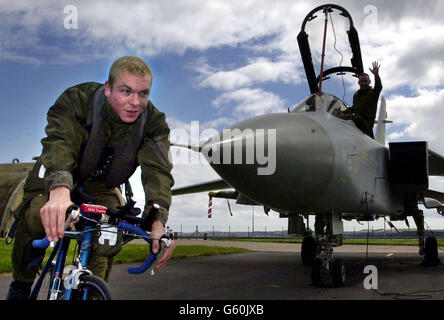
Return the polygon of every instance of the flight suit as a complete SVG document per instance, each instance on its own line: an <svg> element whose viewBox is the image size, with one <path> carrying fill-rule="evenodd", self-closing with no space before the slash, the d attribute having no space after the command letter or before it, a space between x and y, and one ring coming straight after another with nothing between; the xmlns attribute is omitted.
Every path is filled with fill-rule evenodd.
<svg viewBox="0 0 444 320"><path fill-rule="evenodd" d="M380 93L382 89L382 84L379 75L375 75L375 84L374 88L360 89L354 94L353 99L352 113L354 113L353 120L358 128L366 134L372 138L374 138L373 132L373 128L375 121L377 110L377 105L379 98Z"/></svg>
<svg viewBox="0 0 444 320"><path fill-rule="evenodd" d="M78 170L80 160L91 132L87 119L91 111L90 101L95 91L103 84L91 82L81 84L67 89L56 101L47 114L48 123L45 130L47 135L42 141L43 148L41 157L28 177L25 187L24 205L20 206L16 215L19 219L12 256L14 280L33 283L37 268L27 269L30 262L43 254L43 250L32 248L32 239L43 238L45 234L40 217L40 209L48 200L49 191L58 186L65 186L72 191L75 185L82 185L86 194L97 198L96 204L103 205L114 209L123 204L119 188L107 186L105 176L94 179L85 179L80 181ZM143 126L143 141L137 152L137 162L135 166L140 165L142 174L142 183L145 193L145 213L155 203L166 209L160 211L156 219L165 224L168 217L168 209L171 203L171 188L174 183L171 173L172 165L168 158L169 146L168 134L169 130L164 114L158 111L151 102L148 102L146 122ZM121 249L122 236L119 232L116 246L104 245L99 244L97 234L94 240L88 268L96 275L108 280L113 258ZM131 134L136 124L141 121L141 116L133 123L123 123L105 98L102 105L102 121L108 141L107 146L111 148L122 139ZM38 167L41 163L45 166L44 179L35 176L42 171Z"/></svg>

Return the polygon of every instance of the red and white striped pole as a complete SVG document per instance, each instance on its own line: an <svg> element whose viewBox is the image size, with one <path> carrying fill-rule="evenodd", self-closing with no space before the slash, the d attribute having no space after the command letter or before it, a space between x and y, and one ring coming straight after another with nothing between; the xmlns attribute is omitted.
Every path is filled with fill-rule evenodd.
<svg viewBox="0 0 444 320"><path fill-rule="evenodd" d="M212 216L212 196L213 195L209 194L209 198L208 213L208 218L211 218Z"/></svg>

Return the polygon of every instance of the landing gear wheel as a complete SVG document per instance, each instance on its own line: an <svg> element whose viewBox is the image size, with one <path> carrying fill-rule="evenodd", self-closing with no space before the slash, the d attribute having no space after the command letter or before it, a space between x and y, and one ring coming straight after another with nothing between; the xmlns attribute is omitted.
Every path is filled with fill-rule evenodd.
<svg viewBox="0 0 444 320"><path fill-rule="evenodd" d="M303 240L301 248L301 258L303 265L311 265L316 256L316 248L317 246L316 241L313 236L308 236L303 239Z"/></svg>
<svg viewBox="0 0 444 320"><path fill-rule="evenodd" d="M341 287L345 284L346 278L346 270L345 266L340 259L337 259L332 263L331 272L333 283L334 287Z"/></svg>
<svg viewBox="0 0 444 320"><path fill-rule="evenodd" d="M425 246L424 251L425 253L424 260L422 263L423 266L436 266L440 264L441 264L440 260L438 257L438 246L437 239L434 237L428 237L425 242Z"/></svg>
<svg viewBox="0 0 444 320"><path fill-rule="evenodd" d="M322 263L321 259L318 258L313 260L312 265L311 274L311 278L313 286L318 287L322 287L324 284L322 277Z"/></svg>

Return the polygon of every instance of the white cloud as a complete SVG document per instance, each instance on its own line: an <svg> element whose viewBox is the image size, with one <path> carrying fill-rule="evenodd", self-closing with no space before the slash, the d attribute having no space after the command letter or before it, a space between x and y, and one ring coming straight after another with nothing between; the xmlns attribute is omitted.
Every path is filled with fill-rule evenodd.
<svg viewBox="0 0 444 320"><path fill-rule="evenodd" d="M126 52L148 56L168 52L181 54L190 49L198 50L203 53L206 49L241 46L251 49L252 54L242 66L221 66L208 70L201 84L224 90L231 90L267 82L300 83L302 68L296 39L303 17L321 1L294 2L285 0L270 2L265 0L253 1L172 1L109 1L73 1L69 2L41 1L0 1L0 26L3 31L0 37L2 59L39 63L58 63L118 56ZM444 26L439 13L443 6L439 1L419 6L415 1L405 1L401 4L374 1L378 16L377 24L366 29L364 9L368 4L362 1L339 1L351 13L360 36L365 70L373 60L381 61L385 91L407 85L413 88L435 86L444 84L444 65L440 55L444 50ZM317 19L307 24L315 63L319 58L322 39L322 13ZM62 27L65 16L63 7L72 3L78 8L79 30L66 30ZM347 53L345 20L334 14L335 28L338 40L337 47L342 53ZM332 47L332 29L329 27L326 65L333 65L339 62L340 56ZM70 39L74 53L67 52L56 44L47 44L44 38L48 36L56 40ZM44 52L51 52L53 59L36 58ZM347 56L343 64L350 63Z"/></svg>
<svg viewBox="0 0 444 320"><path fill-rule="evenodd" d="M415 139L423 139L429 141L429 146L444 154L444 143L441 138L442 119L444 119L444 89L432 90L420 89L414 97L405 97L397 95L387 98L387 111L390 119L397 124L402 124L407 125L401 130L392 132L389 138L394 139L406 138Z"/></svg>
<svg viewBox="0 0 444 320"><path fill-rule="evenodd" d="M240 117L247 116L252 116L274 112L285 112L285 101L275 94L256 88L254 89L244 88L237 90L223 93L213 101L213 105L219 108L234 105L234 114L236 114Z"/></svg>
<svg viewBox="0 0 444 320"><path fill-rule="evenodd" d="M84 9L82 16L91 38L111 42L121 42L130 48L139 48L146 54L154 54L164 51L171 51L181 53L188 49L204 50L212 47L231 46L274 33L279 32L282 27L275 10L270 10L269 1L237 1L233 0L221 1L206 1L192 0L179 2L171 0L161 2L155 1L133 1L129 2L107 1L105 6L103 2L92 2L83 6L78 10ZM288 8L290 2L284 1L281 5Z"/></svg>
<svg viewBox="0 0 444 320"><path fill-rule="evenodd" d="M415 19L403 19L396 24L392 23L385 25L381 24L378 30L368 35L362 43L363 58L368 66L372 60L377 60L382 64L381 73L385 90L392 90L404 86L410 87L412 89L442 86L444 83L444 63L442 60L442 52L444 52L444 42L442 36L444 33L444 25L440 25L432 24L431 21Z"/></svg>
<svg viewBox="0 0 444 320"><path fill-rule="evenodd" d="M44 47L42 36L39 32L44 28L45 32L60 37L69 37L81 48L87 48L102 54L104 49L113 55L118 54L115 47L145 55L152 55L165 52L184 53L187 49L204 50L214 47L231 46L274 33L279 32L282 27L274 12L268 10L269 5L268 1L209 1L191 0L178 2L172 0L160 1L124 1L110 0L108 1L67 1L63 2L47 1L16 1L12 3L4 1L0 2L0 13L3 20L4 31L3 43L8 50L14 47L32 49L31 46ZM76 6L78 10L78 30L64 30L63 23L66 15L63 10L67 4Z"/></svg>
<svg viewBox="0 0 444 320"><path fill-rule="evenodd" d="M243 87L248 87L254 84L269 82L280 82L297 84L301 82L302 78L297 69L297 64L293 61L286 61L282 60L274 62L267 58L263 57L260 57L253 59L245 66L233 70L227 71L222 70L211 73L209 72L209 68L202 70L207 76L201 81L200 85L204 87L212 87L221 90L231 90Z"/></svg>

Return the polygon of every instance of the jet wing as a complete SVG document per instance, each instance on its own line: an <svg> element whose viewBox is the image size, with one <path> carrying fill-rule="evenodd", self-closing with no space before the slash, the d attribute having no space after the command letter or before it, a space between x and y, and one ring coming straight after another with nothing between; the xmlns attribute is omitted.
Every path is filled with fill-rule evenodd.
<svg viewBox="0 0 444 320"><path fill-rule="evenodd" d="M177 188L176 188L172 190L172 194L173 196L177 195L181 195L185 194L202 192L220 189L224 189L233 188L228 183L221 179L217 180L215 180L203 183L201 183L185 187Z"/></svg>
<svg viewBox="0 0 444 320"><path fill-rule="evenodd" d="M429 149L429 175L436 176L444 176L444 157L441 155Z"/></svg>

